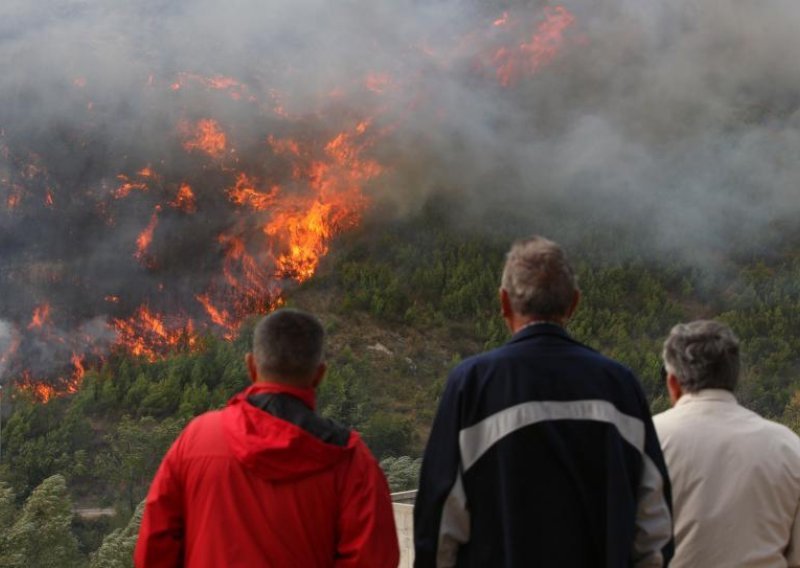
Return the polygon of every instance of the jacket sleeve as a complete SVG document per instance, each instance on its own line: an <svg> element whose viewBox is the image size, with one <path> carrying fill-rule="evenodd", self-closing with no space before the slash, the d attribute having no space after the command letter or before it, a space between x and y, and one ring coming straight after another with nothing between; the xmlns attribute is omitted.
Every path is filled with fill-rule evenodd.
<svg viewBox="0 0 800 568"><path fill-rule="evenodd" d="M666 465L647 402L643 391L639 387L638 392L641 409L641 418L644 423L644 446L642 450L643 467L637 497L636 531L632 555L636 568L659 568L668 566L674 554L673 519L672 512L671 485Z"/></svg>
<svg viewBox="0 0 800 568"><path fill-rule="evenodd" d="M354 453L345 476L340 498L338 525L338 537L334 568L396 568L399 562L399 549L392 505L387 482L379 466L363 442L359 439L354 449Z"/></svg>
<svg viewBox="0 0 800 568"><path fill-rule="evenodd" d="M183 566L184 541L183 498L178 466L182 435L172 446L165 456L154 478L146 498L144 512L134 555L135 568L174 568Z"/></svg>
<svg viewBox="0 0 800 568"><path fill-rule="evenodd" d="M460 414L459 373L457 368L449 378L438 409L424 454L418 493L415 504L414 517L415 567L422 568L455 565L459 547L469 540L470 519L461 478L461 460L459 446Z"/></svg>

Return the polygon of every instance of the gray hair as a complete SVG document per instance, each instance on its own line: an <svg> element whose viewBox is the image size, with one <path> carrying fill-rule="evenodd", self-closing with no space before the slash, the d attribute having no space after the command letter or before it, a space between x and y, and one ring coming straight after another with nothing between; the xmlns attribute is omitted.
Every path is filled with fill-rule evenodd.
<svg viewBox="0 0 800 568"><path fill-rule="evenodd" d="M674 326L664 344L662 356L668 371L676 376L683 390L690 393L709 388L723 389L733 391L737 384L740 369L739 354L739 341L728 326L719 322L706 320L701 320Z"/></svg>
<svg viewBox="0 0 800 568"><path fill-rule="evenodd" d="M552 318L564 316L570 308L577 290L577 280L562 248L554 242L540 236L515 241L507 254L501 282L501 287L508 293L512 309L516 314L546 318Z"/></svg>
<svg viewBox="0 0 800 568"><path fill-rule="evenodd" d="M276 311L262 319L255 327L253 341L253 355L258 372L263 376L269 375L289 379L301 379L311 376L323 360L324 340L325 332L317 318L306 312L300 310L284 308Z"/></svg>

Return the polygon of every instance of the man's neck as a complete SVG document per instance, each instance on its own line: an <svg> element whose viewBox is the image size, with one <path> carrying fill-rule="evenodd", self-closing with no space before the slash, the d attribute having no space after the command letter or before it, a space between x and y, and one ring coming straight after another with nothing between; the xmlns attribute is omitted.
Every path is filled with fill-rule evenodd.
<svg viewBox="0 0 800 568"><path fill-rule="evenodd" d="M294 379L290 379L274 375L258 375L255 384L263 384L267 383L297 389L302 389L313 388L309 381L306 381Z"/></svg>
<svg viewBox="0 0 800 568"><path fill-rule="evenodd" d="M514 322L512 329L512 333L515 334L525 329L535 325L546 324L555 325L559 327L565 327L565 323L563 319L553 319L533 318Z"/></svg>

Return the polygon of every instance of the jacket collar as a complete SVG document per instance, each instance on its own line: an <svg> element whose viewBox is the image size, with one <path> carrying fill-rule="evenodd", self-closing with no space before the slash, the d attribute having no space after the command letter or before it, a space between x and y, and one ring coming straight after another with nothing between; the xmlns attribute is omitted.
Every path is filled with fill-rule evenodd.
<svg viewBox="0 0 800 568"><path fill-rule="evenodd" d="M691 393L685 393L677 400L675 407L698 402L719 402L731 404L738 404L737 400L732 392L724 389L704 389Z"/></svg>
<svg viewBox="0 0 800 568"><path fill-rule="evenodd" d="M296 387L278 383L260 381L252 384L244 391L235 397L234 399L241 397L244 399L252 395L267 393L274 394L286 394L299 399L311 410L315 410L316 405L315 398L315 389Z"/></svg>
<svg viewBox="0 0 800 568"><path fill-rule="evenodd" d="M507 343L514 343L535 337L544 335L555 336L574 341L563 327L553 323L547 322L539 322L530 324L517 331Z"/></svg>

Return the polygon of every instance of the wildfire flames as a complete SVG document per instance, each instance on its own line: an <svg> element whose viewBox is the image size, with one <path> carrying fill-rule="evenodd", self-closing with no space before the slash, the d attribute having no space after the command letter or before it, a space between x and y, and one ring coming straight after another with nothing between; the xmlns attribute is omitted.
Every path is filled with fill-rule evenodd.
<svg viewBox="0 0 800 568"><path fill-rule="evenodd" d="M40 298L24 318L18 315L14 341L0 350L0 369L8 367L18 386L44 403L59 394L77 391L88 367L101 361L109 347L152 361L172 351L197 349L199 334L212 332L229 340L249 315L268 312L282 304L282 290L287 282L302 282L312 278L335 236L358 226L371 204L368 188L392 168L375 157L374 147L393 132L382 119L383 105L357 112L339 110L339 92L330 93L328 107L315 115L296 115L286 110L286 95L272 88L263 93L235 78L181 72L170 78L149 74L142 83L143 96L175 97L177 119L165 129L162 155L138 151L123 155L121 171L103 172L79 187L67 186L47 170L48 159L31 150L17 150L0 135L0 152L17 171L0 179L0 203L5 202L8 217L43 206L56 211L69 199L82 205L98 237L122 245L107 253L118 266L124 266L135 282L116 281L100 286L77 280L81 295L97 297L84 312L104 320L100 327L84 334L61 331L74 323L70 306ZM499 29L502 44L478 55L479 67L488 68L499 85L508 88L552 61L565 41L564 32L575 20L564 7L547 8L534 31L519 28L508 12L487 22L486 33ZM29 370L25 345L56 345L69 359L56 379ZM60 257L37 268L33 264L24 271L24 278L54 286L71 283ZM370 72L359 87L378 99L393 89L404 88L389 73ZM194 101L208 100L228 111L219 117L204 116ZM92 125L99 106L90 101L84 106L87 125ZM75 146L91 148L92 126L87 126ZM90 96L92 83L77 77L72 86ZM106 334L112 337L107 346L97 338Z"/></svg>
<svg viewBox="0 0 800 568"><path fill-rule="evenodd" d="M195 151L201 151L214 158L218 158L223 156L226 150L227 138L215 120L211 119L202 119L193 127L183 123L180 128L186 138L186 140L183 145L186 150L190 152Z"/></svg>
<svg viewBox="0 0 800 568"><path fill-rule="evenodd" d="M529 40L511 48L502 47L494 55L493 62L496 68L496 76L501 85L508 87L514 84L523 76L530 75L549 62L556 56L564 40L564 31L574 23L574 16L562 6L545 8L545 18ZM493 22L496 27L503 27L511 25L506 13L504 17Z"/></svg>

